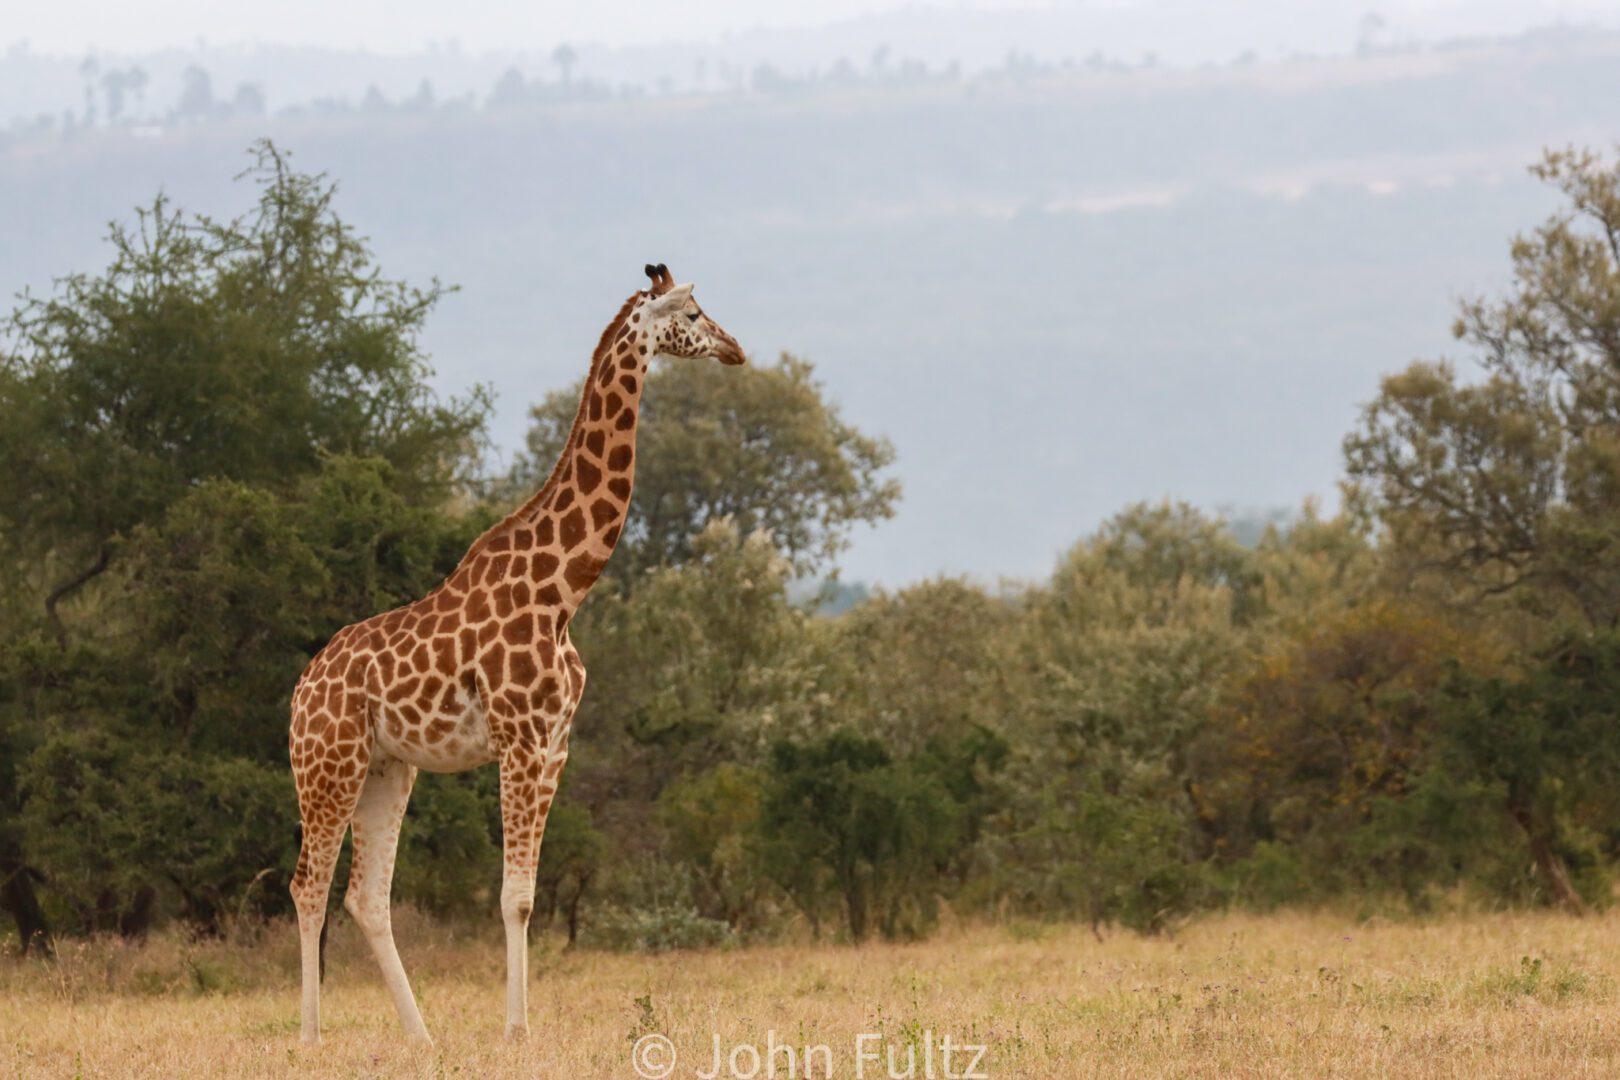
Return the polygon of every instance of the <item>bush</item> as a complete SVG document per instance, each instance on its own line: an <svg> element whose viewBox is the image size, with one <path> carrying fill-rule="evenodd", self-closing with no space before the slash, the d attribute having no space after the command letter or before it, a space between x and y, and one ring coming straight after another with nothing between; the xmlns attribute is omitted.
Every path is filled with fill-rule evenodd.
<svg viewBox="0 0 1620 1080"><path fill-rule="evenodd" d="M865 940L874 925L887 937L913 937L933 926L942 872L964 834L962 814L943 784L928 770L910 762L894 762L881 743L843 730L808 743L778 742L773 748L760 819L758 856L766 874L776 881L810 920L815 932L841 908L844 923L854 941Z"/></svg>
<svg viewBox="0 0 1620 1080"><path fill-rule="evenodd" d="M239 910L265 914L286 907L285 888L295 857L295 814L291 780L285 772L247 760L151 749L101 730L78 732L57 731L49 736L19 767L24 826L35 840L35 858L51 886L50 894L80 930L144 931L152 919L156 899L173 897L180 916L207 933L221 933Z"/></svg>
<svg viewBox="0 0 1620 1080"><path fill-rule="evenodd" d="M705 918L692 908L659 907L648 909L611 909L592 921L583 937L584 944L608 950L657 952L681 949L710 948L734 943L735 937L733 929L721 920Z"/></svg>

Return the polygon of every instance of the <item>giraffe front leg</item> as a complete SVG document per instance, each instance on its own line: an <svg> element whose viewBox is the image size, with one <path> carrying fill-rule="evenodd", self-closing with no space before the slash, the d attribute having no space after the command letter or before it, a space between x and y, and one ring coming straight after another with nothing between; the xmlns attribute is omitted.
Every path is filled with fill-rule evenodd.
<svg viewBox="0 0 1620 1080"><path fill-rule="evenodd" d="M527 1003L528 979L528 927L533 906L538 860L544 828L567 754L566 724L554 730L549 738L518 739L502 751L500 766L504 868L501 905L507 948L507 1037L516 1039L528 1036Z"/></svg>

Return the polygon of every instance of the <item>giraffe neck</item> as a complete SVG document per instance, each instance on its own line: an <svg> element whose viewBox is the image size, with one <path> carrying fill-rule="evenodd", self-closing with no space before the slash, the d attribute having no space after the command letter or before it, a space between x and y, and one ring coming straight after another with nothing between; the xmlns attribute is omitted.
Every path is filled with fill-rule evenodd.
<svg viewBox="0 0 1620 1080"><path fill-rule="evenodd" d="M637 293L603 334L593 359L576 418L548 480L532 498L484 535L462 560L473 584L524 586L536 602L552 613L554 633L561 633L598 578L621 535L628 512L634 481L637 423L651 349Z"/></svg>

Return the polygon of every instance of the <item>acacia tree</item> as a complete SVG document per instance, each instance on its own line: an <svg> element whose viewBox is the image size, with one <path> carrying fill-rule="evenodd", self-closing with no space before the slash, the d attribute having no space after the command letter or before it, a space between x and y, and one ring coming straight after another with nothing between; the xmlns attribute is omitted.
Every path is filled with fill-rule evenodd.
<svg viewBox="0 0 1620 1080"><path fill-rule="evenodd" d="M47 910L79 925L134 929L170 910L216 931L258 873L287 863L294 823L264 820L270 808L283 807L286 698L304 661L340 624L424 590L457 558L479 523L444 511L477 469L488 396L436 398L417 335L444 289L415 287L382 275L365 241L335 214L332 182L293 170L285 154L261 142L246 175L257 190L247 213L227 221L183 214L161 197L110 232L111 260L103 272L68 276L47 296L25 295L5 325L7 348L0 360L0 596L0 899L26 943L44 937ZM107 842L72 843L73 822ZM281 891L267 886L252 895L273 908Z"/></svg>
<svg viewBox="0 0 1620 1080"><path fill-rule="evenodd" d="M1499 808L1519 827L1547 894L1574 911L1584 905L1568 863L1576 848L1571 804L1551 792L1596 789L1614 756L1598 734L1615 730L1611 704L1606 724L1569 720L1577 711L1528 706L1520 685L1535 687L1537 701L1566 696L1591 701L1581 685L1554 694L1549 688L1558 678L1576 679L1584 668L1567 661L1571 641L1592 637L1582 655L1612 647L1612 632L1620 623L1620 170L1588 151L1550 151L1532 172L1562 191L1567 205L1540 227L1511 244L1514 285L1504 297L1464 302L1453 331L1475 351L1482 378L1464 382L1449 362L1423 362L1387 379L1345 445L1354 503L1385 525L1392 553L1451 600L1462 599L1482 620L1507 619L1534 655L1485 690L1464 681L1453 731L1468 732L1453 755L1501 794ZM1477 739L1500 740L1510 728L1519 728L1511 743L1532 752L1484 753Z"/></svg>
<svg viewBox="0 0 1620 1080"><path fill-rule="evenodd" d="M1401 548L1473 596L1517 592L1547 617L1571 616L1597 627L1613 627L1620 618L1620 166L1607 166L1590 151L1551 151L1531 172L1560 189L1568 204L1542 226L1512 242L1513 289L1503 297L1463 303L1453 333L1474 350L1483 379L1463 382L1450 362L1420 362L1387 379L1344 446L1357 503L1384 523Z"/></svg>
<svg viewBox="0 0 1620 1080"><path fill-rule="evenodd" d="M8 498L0 502L0 545L37 575L35 589L56 634L68 633L59 606L112 566L119 537L162 516L167 507L210 477L279 489L317 471L324 455L378 456L399 468L400 483L419 497L442 498L471 475L489 399L477 388L468 398L438 401L424 384L429 369L416 335L445 290L436 282L423 289L381 275L364 240L332 212L336 186L323 177L295 172L284 154L267 142L256 145L248 176L260 190L249 213L226 221L179 213L162 195L137 213L136 224L111 226L112 261L100 275L70 274L49 297L25 295L7 323L12 343L0 371L0 467L7 479Z"/></svg>

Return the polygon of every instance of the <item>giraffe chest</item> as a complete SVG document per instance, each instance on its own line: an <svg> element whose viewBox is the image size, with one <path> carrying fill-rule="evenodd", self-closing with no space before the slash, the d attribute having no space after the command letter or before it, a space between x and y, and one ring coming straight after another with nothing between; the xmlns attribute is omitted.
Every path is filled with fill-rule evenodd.
<svg viewBox="0 0 1620 1080"><path fill-rule="evenodd" d="M421 769L432 772L460 772L494 760L496 751L489 724L488 710L473 687L447 682L446 688L435 697L403 695L397 700L390 700L385 694L377 706L375 735L378 748Z"/></svg>
<svg viewBox="0 0 1620 1080"><path fill-rule="evenodd" d="M534 728L544 732L571 716L583 685L583 668L573 647L542 640L516 648L501 640L488 640L471 650L449 637L426 643L427 656L414 655L409 665L396 665L391 678L381 680L374 697L376 743L381 750L430 772L462 771L498 759L503 746Z"/></svg>

